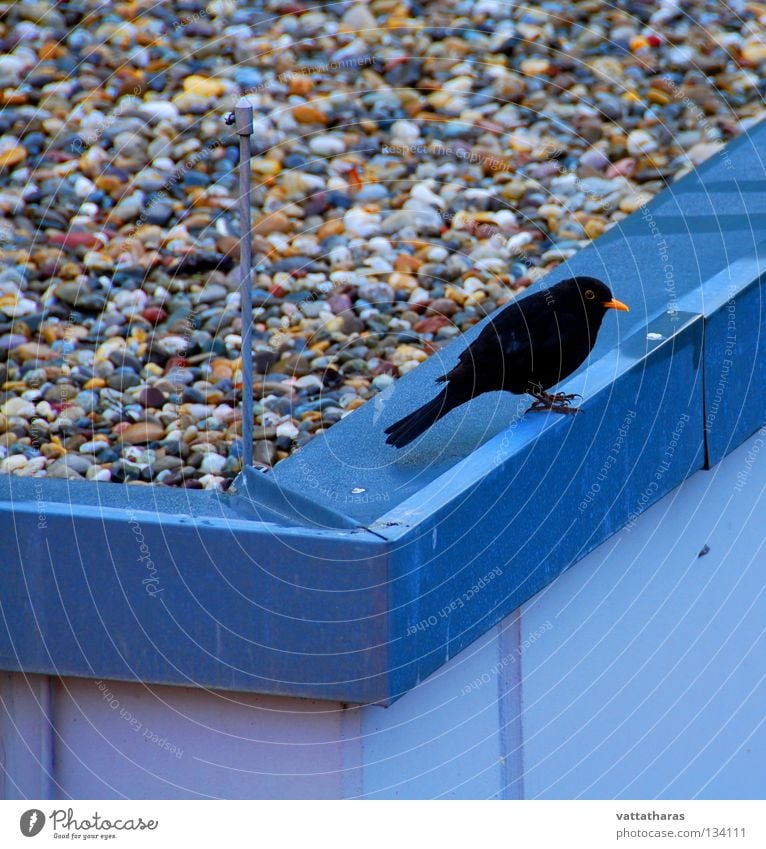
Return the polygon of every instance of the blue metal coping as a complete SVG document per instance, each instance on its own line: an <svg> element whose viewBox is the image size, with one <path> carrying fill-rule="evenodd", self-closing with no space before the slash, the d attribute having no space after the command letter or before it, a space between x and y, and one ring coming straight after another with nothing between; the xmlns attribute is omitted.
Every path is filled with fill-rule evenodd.
<svg viewBox="0 0 766 849"><path fill-rule="evenodd" d="M481 324L267 474L248 470L227 494L8 478L0 479L0 512L8 558L0 580L0 667L11 670L177 684L384 704L400 696L696 470L716 463L762 423L766 360L761 349L764 244L758 235L766 219L766 171L757 150L766 140L766 125L759 125L556 270L545 284L582 272L604 278L632 312L608 316L590 360L561 387L584 396L582 415L522 415L529 401L500 393L488 394L452 412L415 443L400 452L384 444L384 428L436 392L433 382L481 329Z"/></svg>

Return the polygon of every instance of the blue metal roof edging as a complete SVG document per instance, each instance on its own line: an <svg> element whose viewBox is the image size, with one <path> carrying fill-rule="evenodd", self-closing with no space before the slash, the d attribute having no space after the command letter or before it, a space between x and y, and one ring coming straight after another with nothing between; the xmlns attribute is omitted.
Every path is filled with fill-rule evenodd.
<svg viewBox="0 0 766 849"><path fill-rule="evenodd" d="M580 272L603 277L632 312L608 317L590 361L562 387L583 394L583 415L520 415L528 402L494 392L452 412L420 440L400 453L384 444L384 427L434 393L433 381L480 330L481 324L265 475L249 469L227 494L0 477L0 515L7 559L0 580L0 669L199 686L366 703L389 704L699 468L713 464L756 430L762 421L766 363L762 353L763 247L757 233L766 222L766 170L757 152L766 140L766 125L759 125L556 270L546 283Z"/></svg>
<svg viewBox="0 0 766 849"><path fill-rule="evenodd" d="M213 513L217 500L190 498L187 512L166 511L165 493L156 488L123 487L122 496L99 506L77 500L87 489L102 494L117 487L75 483L67 493L49 493L46 481L5 477L0 495L6 559L3 569L0 638L0 666L8 670L209 687L362 702L377 701L386 690L385 655L377 648L387 641L387 564L385 545L371 532L308 529Z"/></svg>

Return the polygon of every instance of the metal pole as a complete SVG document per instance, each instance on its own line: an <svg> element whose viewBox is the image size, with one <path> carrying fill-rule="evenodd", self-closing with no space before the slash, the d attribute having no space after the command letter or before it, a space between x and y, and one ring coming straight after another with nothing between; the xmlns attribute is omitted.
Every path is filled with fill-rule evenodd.
<svg viewBox="0 0 766 849"><path fill-rule="evenodd" d="M250 164L250 142L253 131L253 108L248 101L242 98L235 108L235 119L236 131L240 137L239 176L240 198L240 253L242 342L241 351L243 386L243 426L242 430L244 466L251 466L253 462L253 372L252 345L252 291L251 287L252 257L251 177Z"/></svg>

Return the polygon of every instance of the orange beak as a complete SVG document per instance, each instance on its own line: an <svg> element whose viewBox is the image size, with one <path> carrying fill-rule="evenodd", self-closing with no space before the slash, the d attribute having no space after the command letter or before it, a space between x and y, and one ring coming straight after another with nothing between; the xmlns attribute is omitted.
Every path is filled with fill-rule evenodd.
<svg viewBox="0 0 766 849"><path fill-rule="evenodd" d="M629 307L625 304L618 300L614 298L610 300L602 303L602 305L606 308L614 309L620 311L629 311Z"/></svg>

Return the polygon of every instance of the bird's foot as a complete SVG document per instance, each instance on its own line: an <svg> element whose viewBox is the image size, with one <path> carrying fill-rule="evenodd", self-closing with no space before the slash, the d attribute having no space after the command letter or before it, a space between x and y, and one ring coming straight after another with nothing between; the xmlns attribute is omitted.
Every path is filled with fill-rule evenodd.
<svg viewBox="0 0 766 849"><path fill-rule="evenodd" d="M535 400L526 412L537 412L548 411L567 414L575 414L582 410L578 407L572 407L571 403L574 399L583 397L578 394L537 392L530 393Z"/></svg>

